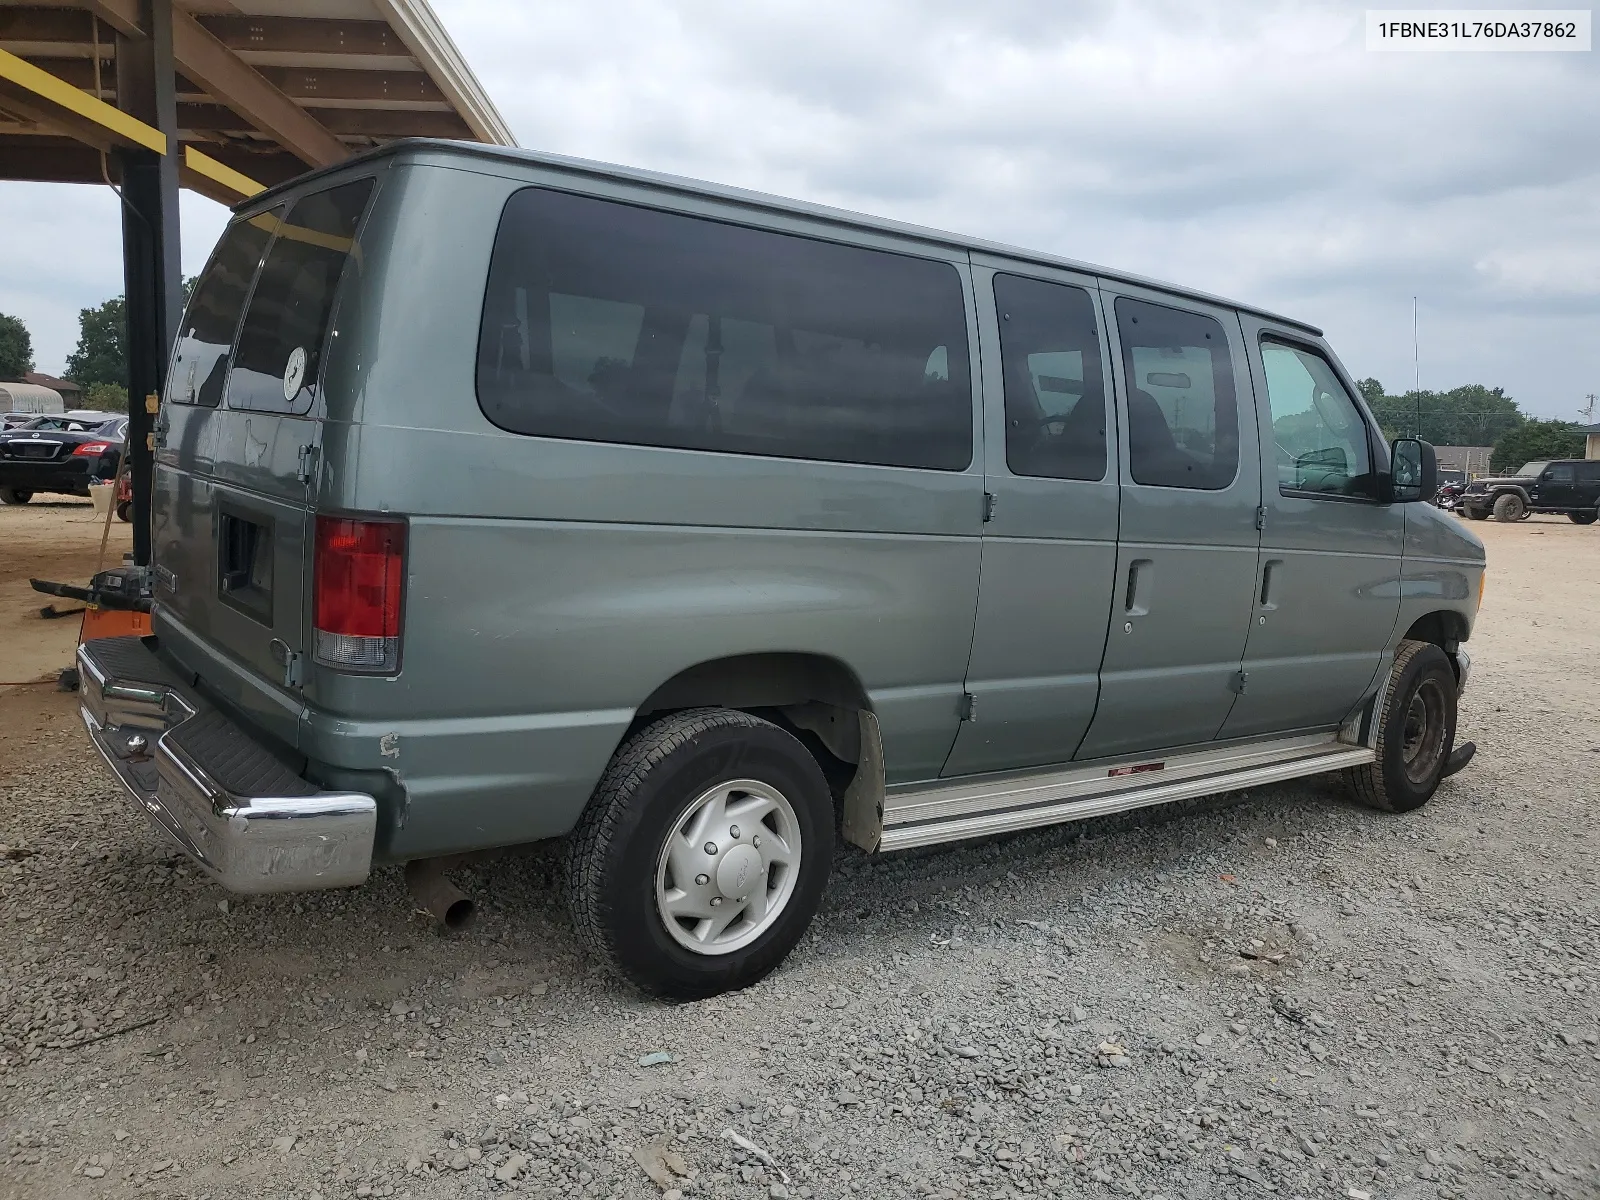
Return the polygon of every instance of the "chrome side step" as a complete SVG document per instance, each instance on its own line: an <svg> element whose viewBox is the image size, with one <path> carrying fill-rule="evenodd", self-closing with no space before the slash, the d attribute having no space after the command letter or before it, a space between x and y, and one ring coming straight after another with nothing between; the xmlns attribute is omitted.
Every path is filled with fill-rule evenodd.
<svg viewBox="0 0 1600 1200"><path fill-rule="evenodd" d="M1375 761L1371 747L1349 745L1321 734L1203 751L1160 759L1080 766L1045 774L943 784L892 794L885 799L880 851L905 849L1085 819L1222 792L1272 784L1296 778L1358 766Z"/></svg>

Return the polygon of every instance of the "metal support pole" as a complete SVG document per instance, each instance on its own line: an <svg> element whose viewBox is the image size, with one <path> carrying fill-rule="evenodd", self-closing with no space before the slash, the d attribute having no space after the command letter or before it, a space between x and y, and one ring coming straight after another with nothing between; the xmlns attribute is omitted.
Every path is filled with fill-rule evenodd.
<svg viewBox="0 0 1600 1200"><path fill-rule="evenodd" d="M168 152L162 155L143 148L117 150L121 177L129 407L127 443L132 483L134 562L146 566L151 560L151 502L154 431L158 400L163 394L168 361L181 317L182 302L178 196L179 192L175 72L172 42L172 0L139 0L139 22L147 37L117 37L117 107L166 134Z"/></svg>

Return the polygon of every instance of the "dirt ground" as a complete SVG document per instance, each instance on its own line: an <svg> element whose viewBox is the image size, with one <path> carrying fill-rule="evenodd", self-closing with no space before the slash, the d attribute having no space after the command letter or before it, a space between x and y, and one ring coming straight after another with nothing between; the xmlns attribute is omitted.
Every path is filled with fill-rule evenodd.
<svg viewBox="0 0 1600 1200"><path fill-rule="evenodd" d="M1600 656L1600 528L1540 517L1517 525L1473 524L1489 547L1489 575L1459 735L1479 742L1478 760L1414 815L1372 814L1319 780L877 861L843 850L814 932L774 976L742 994L673 1006L634 995L580 957L552 885L552 854L538 848L456 876L481 903L478 924L443 938L407 903L398 872L384 869L359 891L239 900L220 893L131 811L86 743L71 696L49 687L0 687L0 1199L136 1196L313 1200L366 1196L707 1197L1319 1197L1382 1200L1600 1196L1600 710L1593 681ZM98 542L87 506L0 510L0 621L10 680L68 660L72 624L39 622L26 574L86 579Z"/></svg>
<svg viewBox="0 0 1600 1200"><path fill-rule="evenodd" d="M38 495L28 505L0 507L0 684L54 678L60 669L71 665L81 622L76 616L43 621L39 610L48 604L62 610L80 607L76 602L36 593L29 584L30 577L81 585L87 584L96 569L105 523L88 500ZM117 566L132 547L131 526L112 517L105 553L105 567Z"/></svg>

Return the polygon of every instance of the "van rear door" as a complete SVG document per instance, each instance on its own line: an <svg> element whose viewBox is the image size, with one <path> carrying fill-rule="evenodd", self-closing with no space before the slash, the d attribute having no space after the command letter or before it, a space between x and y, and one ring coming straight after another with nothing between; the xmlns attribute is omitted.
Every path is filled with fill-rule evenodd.
<svg viewBox="0 0 1600 1200"><path fill-rule="evenodd" d="M186 655L181 635L172 649L203 676L215 661L244 672L214 671L207 681L286 742L295 743L299 679L308 636L305 595L311 531L310 506L321 440L320 366L341 281L360 257L356 234L373 192L374 178L363 176L232 223L198 284L182 325L157 434L153 554L158 609L203 645Z"/></svg>

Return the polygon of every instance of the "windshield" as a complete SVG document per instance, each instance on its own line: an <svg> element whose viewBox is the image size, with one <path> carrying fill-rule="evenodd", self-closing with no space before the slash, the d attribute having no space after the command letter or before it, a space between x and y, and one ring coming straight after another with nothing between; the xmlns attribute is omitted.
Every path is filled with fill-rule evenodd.
<svg viewBox="0 0 1600 1200"><path fill-rule="evenodd" d="M1518 473L1521 476L1539 476L1549 465L1549 461L1533 461L1525 464Z"/></svg>

